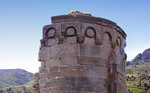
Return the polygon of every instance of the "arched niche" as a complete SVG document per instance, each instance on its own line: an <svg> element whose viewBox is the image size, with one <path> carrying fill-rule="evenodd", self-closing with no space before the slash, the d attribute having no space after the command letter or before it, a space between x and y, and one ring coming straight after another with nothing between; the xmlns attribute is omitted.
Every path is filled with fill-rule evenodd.
<svg viewBox="0 0 150 93"><path fill-rule="evenodd" d="M77 35L77 32L75 27L71 26L69 27L67 27L66 31L65 29L65 33L64 36L67 37L72 37Z"/></svg>
<svg viewBox="0 0 150 93"><path fill-rule="evenodd" d="M116 62L116 55L114 51L112 52L111 52L108 58L108 64L115 64Z"/></svg>
<svg viewBox="0 0 150 93"><path fill-rule="evenodd" d="M108 76L107 80L108 78L107 90L108 88L107 92L110 93L116 93L116 89L117 85L116 87L116 82L118 79L117 75L116 77L117 70L117 66L115 62L116 62L116 56L114 52L112 52L109 56L108 61L107 68L108 66L107 70L108 68L107 76Z"/></svg>
<svg viewBox="0 0 150 93"><path fill-rule="evenodd" d="M92 27L88 27L85 31L85 36L86 36L90 38L95 38L96 36L96 32L94 28Z"/></svg>
<svg viewBox="0 0 150 93"><path fill-rule="evenodd" d="M76 26L68 26L65 31L66 32L62 33L62 37L63 36L66 38L64 40L66 41L63 43L76 43L77 41L77 31L75 27Z"/></svg>
<svg viewBox="0 0 150 93"><path fill-rule="evenodd" d="M124 53L124 48L125 44L123 44L121 38L119 37L117 37L116 41L117 49L116 47L116 52L120 53L122 56Z"/></svg>
<svg viewBox="0 0 150 93"><path fill-rule="evenodd" d="M106 46L111 46L111 43L110 42L112 41L112 37L110 33L109 32L105 32L103 35L102 42L103 40L103 45Z"/></svg>
<svg viewBox="0 0 150 93"><path fill-rule="evenodd" d="M92 27L87 27L85 31L85 33L84 44L88 44L93 45L95 44L96 32L94 28Z"/></svg>
<svg viewBox="0 0 150 93"><path fill-rule="evenodd" d="M52 27L50 28L46 31L46 38L54 38L56 35L56 29Z"/></svg>
<svg viewBox="0 0 150 93"><path fill-rule="evenodd" d="M116 41L116 45L120 47L121 47L122 44L121 39L120 37L117 37Z"/></svg>

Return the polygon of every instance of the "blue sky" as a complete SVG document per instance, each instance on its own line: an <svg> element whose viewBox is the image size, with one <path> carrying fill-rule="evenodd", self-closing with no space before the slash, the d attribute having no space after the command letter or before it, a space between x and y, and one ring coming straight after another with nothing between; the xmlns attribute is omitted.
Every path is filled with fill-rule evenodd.
<svg viewBox="0 0 150 93"><path fill-rule="evenodd" d="M0 69L17 68L21 68L31 72L37 72L40 64L40 62L38 62L38 53L40 42L41 37L42 39L42 28L43 26L51 23L51 16L62 15L67 14L72 10L78 10L84 12L88 12L92 14L93 16L105 18L113 21L117 23L127 34L127 46L125 50L128 56L128 60L132 60L137 54L144 51L144 49L150 48L150 12L150 1L148 0L0 0L0 43L1 41L0 50L0 65Z"/></svg>

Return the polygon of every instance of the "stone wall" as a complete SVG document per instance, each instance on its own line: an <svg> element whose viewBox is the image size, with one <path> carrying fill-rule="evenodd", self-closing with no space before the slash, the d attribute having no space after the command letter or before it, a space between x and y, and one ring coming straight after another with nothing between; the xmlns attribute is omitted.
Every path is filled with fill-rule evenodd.
<svg viewBox="0 0 150 93"><path fill-rule="evenodd" d="M96 17L80 15L64 15L52 17L52 25L47 25L43 27L43 39L41 40L41 44L39 52L39 61L41 62L41 66L38 73L36 75L35 86L34 84L35 89L35 93L126 93L125 76L124 78L125 72L125 60L126 56L124 52L124 49L126 45L125 39L126 35L122 29L115 23L106 19Z"/></svg>

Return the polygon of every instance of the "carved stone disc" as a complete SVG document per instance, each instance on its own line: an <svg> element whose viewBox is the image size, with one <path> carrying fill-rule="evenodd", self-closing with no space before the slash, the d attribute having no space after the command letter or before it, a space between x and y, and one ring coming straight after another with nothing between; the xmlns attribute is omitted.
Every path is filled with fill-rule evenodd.
<svg viewBox="0 0 150 93"><path fill-rule="evenodd" d="M67 35L71 36L75 35L75 29L73 28L68 28L67 31Z"/></svg>
<svg viewBox="0 0 150 93"><path fill-rule="evenodd" d="M90 28L89 27L86 31L86 36L91 38L95 36L94 29Z"/></svg>
<svg viewBox="0 0 150 93"><path fill-rule="evenodd" d="M51 38L55 36L55 29L49 29L47 33L48 38Z"/></svg>

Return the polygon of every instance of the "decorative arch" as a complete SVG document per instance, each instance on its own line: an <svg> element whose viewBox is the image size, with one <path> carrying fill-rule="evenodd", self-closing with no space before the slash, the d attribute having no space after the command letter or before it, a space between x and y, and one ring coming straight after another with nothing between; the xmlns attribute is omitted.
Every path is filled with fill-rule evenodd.
<svg viewBox="0 0 150 93"><path fill-rule="evenodd" d="M109 32L105 32L102 37L102 40L103 46L107 46L111 48L112 46L112 42L111 44L112 38L112 37L110 33Z"/></svg>
<svg viewBox="0 0 150 93"><path fill-rule="evenodd" d="M46 32L46 38L54 38L56 35L56 29L53 27L49 28Z"/></svg>
<svg viewBox="0 0 150 93"><path fill-rule="evenodd" d="M121 38L119 37L117 37L116 42L117 46L121 47L122 43Z"/></svg>
<svg viewBox="0 0 150 93"><path fill-rule="evenodd" d="M103 40L105 38L111 41L112 41L112 36L109 32L105 32L103 35Z"/></svg>
<svg viewBox="0 0 150 93"><path fill-rule="evenodd" d="M107 72L108 70L107 75L108 73L107 77L108 81L107 85L107 89L108 93L116 93L117 91L116 78L117 80L116 72L117 74L117 66L115 62L116 62L116 56L114 52L112 52L109 57L107 67L108 67L107 70L108 68Z"/></svg>

